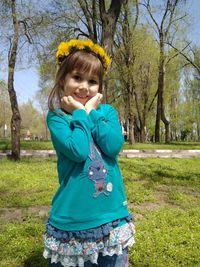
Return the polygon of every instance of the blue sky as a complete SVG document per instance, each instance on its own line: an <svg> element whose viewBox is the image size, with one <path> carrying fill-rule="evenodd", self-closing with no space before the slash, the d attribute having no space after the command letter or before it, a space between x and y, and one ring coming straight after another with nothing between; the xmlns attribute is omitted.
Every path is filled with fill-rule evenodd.
<svg viewBox="0 0 200 267"><path fill-rule="evenodd" d="M17 98L19 103L23 103L28 101L30 99L34 101L34 96L37 90L39 90L38 84L39 80L38 73L37 75L37 70L33 68L28 68L30 69L25 69L18 71L15 72L14 81L14 86L17 93ZM0 73L0 79L7 81L7 72L2 73L1 71Z"/></svg>
<svg viewBox="0 0 200 267"><path fill-rule="evenodd" d="M28 101L28 99L29 99L33 100L36 105L36 101L34 99L35 94L38 89L38 84L39 78L38 80L37 70L33 68L29 69L25 69L18 71L15 72L15 78L14 82L16 93L17 91L17 96L19 103L23 103ZM191 15L191 19L192 23L191 28L189 31L189 36L193 42L200 46L200 0L190 0L192 1L188 1L188 10ZM7 73L5 72L0 72L0 79L7 80Z"/></svg>

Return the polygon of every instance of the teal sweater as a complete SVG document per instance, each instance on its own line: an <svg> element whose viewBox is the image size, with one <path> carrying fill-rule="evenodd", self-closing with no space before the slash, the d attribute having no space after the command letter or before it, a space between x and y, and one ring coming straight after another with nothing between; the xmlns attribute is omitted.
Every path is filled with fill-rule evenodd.
<svg viewBox="0 0 200 267"><path fill-rule="evenodd" d="M83 230L97 227L109 222L128 216L127 203L123 183L118 164L117 158L124 141L121 129L115 109L109 105L100 105L97 110L92 110L89 115L83 110L75 110L72 114L65 114L59 108L53 112L49 111L47 117L47 123L51 134L51 138L58 157L57 166L59 181L59 188L54 197L52 202L52 206L49 219L51 224L58 229L70 231ZM91 145L92 139L98 146L96 150L96 160L103 159L103 167L101 168L105 173L103 181L92 180L90 176L93 172L90 166L94 159L91 156Z"/></svg>

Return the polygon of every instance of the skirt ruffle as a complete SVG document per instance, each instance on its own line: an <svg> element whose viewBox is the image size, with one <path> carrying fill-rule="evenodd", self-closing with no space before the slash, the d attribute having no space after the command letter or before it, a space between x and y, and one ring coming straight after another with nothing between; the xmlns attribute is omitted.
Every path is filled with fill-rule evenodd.
<svg viewBox="0 0 200 267"><path fill-rule="evenodd" d="M108 235L109 235L109 233L119 225L120 221L120 219L107 223L98 227L89 229L90 230L70 231L65 231L57 229L50 224L49 221L47 221L46 226L46 233L47 235L55 237L57 239L68 241L72 239L73 238L85 239L89 239L94 241L97 240L98 240ZM130 213L129 216L125 217L124 219L127 223L131 222L132 218L132 216Z"/></svg>
<svg viewBox="0 0 200 267"><path fill-rule="evenodd" d="M68 241L62 242L63 241L52 236L44 235L44 239L45 247L43 255L46 259L51 258L51 263L56 263L60 262L65 267L69 267L76 266L83 267L85 261L90 261L95 264L97 264L97 260L100 252L104 256L113 256L114 254L118 255L122 254L122 250L128 246L132 246L135 243L134 238L135 229L134 231L134 226L131 222L123 225L114 229L110 232L109 236L103 238L97 241L90 240L88 239L84 241L79 239L73 238Z"/></svg>

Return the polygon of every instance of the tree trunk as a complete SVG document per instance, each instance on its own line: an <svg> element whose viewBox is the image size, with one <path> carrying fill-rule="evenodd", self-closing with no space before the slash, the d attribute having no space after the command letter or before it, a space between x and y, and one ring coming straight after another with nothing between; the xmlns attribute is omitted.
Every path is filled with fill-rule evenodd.
<svg viewBox="0 0 200 267"><path fill-rule="evenodd" d="M129 144L135 144L134 128L134 117L132 113L131 112L128 114L129 126Z"/></svg>
<svg viewBox="0 0 200 267"><path fill-rule="evenodd" d="M158 89L157 108L156 118L155 135L155 142L159 142L160 140L160 122L161 118L165 126L165 141L167 144L170 140L169 123L169 122L166 118L164 108L164 92L165 68L165 64L164 47L164 43L163 34L161 31L160 36L160 55L159 68L158 85Z"/></svg>
<svg viewBox="0 0 200 267"><path fill-rule="evenodd" d="M142 124L140 127L141 131L140 132L140 141L141 143L145 143L147 139L146 127L145 124Z"/></svg>
<svg viewBox="0 0 200 267"><path fill-rule="evenodd" d="M42 116L43 114L43 121L45 129L45 140L48 140L48 127L46 121L46 116L48 115L43 112Z"/></svg>
<svg viewBox="0 0 200 267"><path fill-rule="evenodd" d="M15 0L12 0L11 3L12 16L14 32L14 36L12 42L11 50L10 52L8 66L9 64L8 83L8 90L10 98L11 106L12 110L11 127L11 147L12 151L11 155L11 159L15 160L19 160L20 158L20 132L21 118L18 106L17 100L16 93L14 89L14 72L16 60L18 43L19 37L19 33L17 17L16 9L15 4Z"/></svg>
<svg viewBox="0 0 200 267"><path fill-rule="evenodd" d="M108 55L112 57L112 50L114 38L115 31L116 29L116 25L121 9L122 4L125 0L112 0L109 8L107 12L105 6L105 0L99 0L99 4L100 16L102 24L102 35L101 42L106 51ZM105 80L104 95L105 102L108 102L108 96L107 92L108 84L108 80Z"/></svg>
<svg viewBox="0 0 200 267"><path fill-rule="evenodd" d="M107 12L105 6L105 0L99 0L100 15L102 23L102 43L105 48L105 49L109 55L112 55L112 49L115 31L116 29L116 25L120 12L122 4L125 1L123 0L112 0L109 8Z"/></svg>
<svg viewBox="0 0 200 267"><path fill-rule="evenodd" d="M161 99L161 119L165 126L165 143L169 143L170 141L170 126L169 128L170 123L167 119L165 115L164 97L164 83L165 75L164 64L162 68L163 69L162 74L163 72L162 78L162 82Z"/></svg>
<svg viewBox="0 0 200 267"><path fill-rule="evenodd" d="M158 88L157 103L156 116L155 133L155 142L160 142L160 123L161 119L162 105L162 95L164 82L163 77L164 79L163 67L163 63L161 58L160 59L159 71L158 80ZM161 54L160 56L161 57Z"/></svg>
<svg viewBox="0 0 200 267"><path fill-rule="evenodd" d="M128 126L129 131L128 129L129 137L129 144L134 144L135 142L134 127L134 116L132 110L131 101L132 103L131 98L132 100L130 88L130 83L128 83L129 88L128 91L129 92L128 97L128 114L127 116L129 124L128 122L128 124L129 128Z"/></svg>

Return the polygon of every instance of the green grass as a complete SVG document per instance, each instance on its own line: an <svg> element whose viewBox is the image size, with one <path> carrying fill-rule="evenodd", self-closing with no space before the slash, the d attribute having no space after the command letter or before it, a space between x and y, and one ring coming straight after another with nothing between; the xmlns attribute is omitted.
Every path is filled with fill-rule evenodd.
<svg viewBox="0 0 200 267"><path fill-rule="evenodd" d="M199 222L200 214L200 159L154 159L156 158L130 159L120 158L119 162L124 179L124 182L130 209L135 214L136 236L135 235L136 243L129 251L130 259L130 267L169 267L186 266L195 267L200 266L200 257L199 252L200 244L199 240L200 226ZM44 224L52 198L57 189L56 158L51 158L43 159L39 158L27 159L23 158L20 162L11 162L6 159L0 160L0 230L0 267L36 267L43 267L47 266L45 261L42 256L43 245L42 242L42 236L44 229Z"/></svg>
<svg viewBox="0 0 200 267"><path fill-rule="evenodd" d="M133 145L130 145L126 142L123 147L123 149L138 149L142 150L163 149L182 150L196 149L200 149L200 142L173 142L169 144L161 143L149 143L147 144L137 143ZM28 150L49 150L53 149L53 145L52 145L51 141L34 141L30 140L24 141L26 140L21 140L21 149ZM0 150L10 150L11 148L10 140L6 139L0 139Z"/></svg>
<svg viewBox="0 0 200 267"><path fill-rule="evenodd" d="M49 150L53 149L53 146L51 141L39 141L25 140L21 140L20 145L21 149L26 150ZM0 150L10 150L11 148L11 144L10 140L1 139L0 142Z"/></svg>
<svg viewBox="0 0 200 267"><path fill-rule="evenodd" d="M170 144L160 143L149 143L145 144L141 143L137 143L133 145L131 145L127 143L125 143L123 149L138 149L143 150L150 149L148 150L155 149L164 149L181 150L200 149L200 142L171 142Z"/></svg>
<svg viewBox="0 0 200 267"><path fill-rule="evenodd" d="M200 260L199 251L200 247L199 238L200 228L199 224L200 212L200 208L197 207L186 210L170 208L161 208L156 211L147 213L141 222L136 226L136 243L135 248L131 249L130 253L130 257L132 265L133 266L169 267L186 266L200 266Z"/></svg>
<svg viewBox="0 0 200 267"><path fill-rule="evenodd" d="M28 207L31 205L50 205L50 198L57 187L56 168L56 159L47 159L43 160L39 159L24 159L17 163L13 163L5 159L0 161L1 171L0 178L0 193L4 196L0 198L0 207Z"/></svg>

